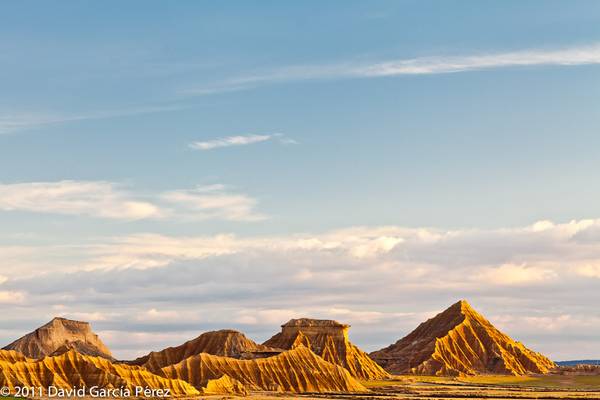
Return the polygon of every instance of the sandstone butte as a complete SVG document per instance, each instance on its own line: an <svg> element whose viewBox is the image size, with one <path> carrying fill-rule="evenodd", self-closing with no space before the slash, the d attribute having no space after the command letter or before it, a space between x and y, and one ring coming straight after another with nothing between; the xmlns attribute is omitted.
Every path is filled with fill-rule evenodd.
<svg viewBox="0 0 600 400"><path fill-rule="evenodd" d="M347 370L335 364L326 361L304 346L299 347L268 358L244 360L212 355L203 353L187 358L179 363L162 368L160 374L169 379L186 381L196 387L205 386L207 381L220 377L224 375L239 381L249 390L291 392L318 392L322 393L341 392L368 392L366 388L354 378L350 374Z"/></svg>
<svg viewBox="0 0 600 400"><path fill-rule="evenodd" d="M282 331L266 341L263 345L275 348L294 349L301 345L310 349L325 360L343 367L354 377L363 380L387 379L391 376L365 353L349 341L348 330L350 326L331 320L322 320L304 318L300 319L293 319L282 326Z"/></svg>
<svg viewBox="0 0 600 400"><path fill-rule="evenodd" d="M220 330L205 333L196 338L176 347L170 347L163 350L151 353L145 356L132 361L131 364L137 365L141 365L152 371L158 371L163 367L177 363L189 357L203 353L240 359L241 358L254 358L275 355L281 352L282 350L270 348L266 346L258 344L246 337L243 333L233 330Z"/></svg>
<svg viewBox="0 0 600 400"><path fill-rule="evenodd" d="M90 325L87 322L75 321L62 318L54 318L53 320L41 327L17 340L2 349L5 350L14 350L30 358L38 359L55 354L63 353L69 350L73 349L82 354L107 358L112 359L111 352L91 329Z"/></svg>
<svg viewBox="0 0 600 400"><path fill-rule="evenodd" d="M520 375L531 373L547 373L557 366L546 357L528 349L497 329L487 320L473 309L465 300L458 302L433 318L419 325L413 332L386 348L374 352L369 355L388 371L395 374L448 375L503 374Z"/></svg>

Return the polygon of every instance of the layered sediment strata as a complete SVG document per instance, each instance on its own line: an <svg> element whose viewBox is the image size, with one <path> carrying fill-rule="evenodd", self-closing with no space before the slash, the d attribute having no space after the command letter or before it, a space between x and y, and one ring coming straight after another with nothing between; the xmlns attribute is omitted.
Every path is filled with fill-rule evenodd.
<svg viewBox="0 0 600 400"><path fill-rule="evenodd" d="M465 300L456 303L443 312L418 326L414 331L394 344L369 355L392 374L452 375L501 374L522 375L530 373L547 373L557 366L550 359L527 348L521 343L514 340L494 327L490 322L474 310Z"/></svg>
<svg viewBox="0 0 600 400"><path fill-rule="evenodd" d="M76 388L91 388L95 387L107 389L120 388L128 389L134 394L137 387L166 391L175 396L189 396L201 394L201 391L186 382L175 379L168 379L154 374L142 367L114 363L106 358L83 355L74 350L70 350L62 355L35 360L29 359L15 359L9 360L10 357L0 357L0 386L9 388L14 391L16 387L29 387L38 388L45 391L50 387L58 389L69 390Z"/></svg>
<svg viewBox="0 0 600 400"><path fill-rule="evenodd" d="M130 362L135 365L142 365L152 371L158 371L163 367L174 364L176 364L185 359L202 353L240 359L249 359L279 354L282 350L258 344L246 337L243 333L233 330L220 330L205 333L196 338L176 347L170 347L160 351L154 352Z"/></svg>
<svg viewBox="0 0 600 400"><path fill-rule="evenodd" d="M349 341L348 334L350 326L331 320L322 320L303 318L301 319L293 319L282 326L282 331L274 336L263 344L270 347L288 349L293 349L299 346L305 346L327 361L341 366L348 370L353 377L364 380L381 379L389 378L389 374L364 352Z"/></svg>
<svg viewBox="0 0 600 400"><path fill-rule="evenodd" d="M350 375L347 370L337 365L327 362L304 346L300 346L295 349L284 352L276 356L261 359L243 360L212 355L204 353L187 358L179 363L162 368L161 375L170 379L177 379L185 381L196 387L205 386L207 381L221 377L225 375L240 382L249 390L257 391L304 392L367 392L366 388Z"/></svg>

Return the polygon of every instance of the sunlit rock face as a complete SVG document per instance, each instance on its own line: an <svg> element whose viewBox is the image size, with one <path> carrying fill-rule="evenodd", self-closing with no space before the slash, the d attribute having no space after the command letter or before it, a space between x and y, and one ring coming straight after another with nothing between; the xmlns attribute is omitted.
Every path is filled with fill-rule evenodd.
<svg viewBox="0 0 600 400"><path fill-rule="evenodd" d="M96 387L104 389L124 388L134 393L137 388L142 387L154 390L168 390L171 396L216 395L220 394L245 395L251 390L260 390L288 392L364 392L368 390L344 368L323 359L304 346L297 344L293 350L276 349L255 343L240 332L229 330L208 332L180 346L169 348L130 362L117 362L111 357L110 352L90 329L89 324L58 318L8 346L19 350L0 350L0 386L5 386L13 390L18 387L55 388L65 390ZM122 398L128 394L116 394Z"/></svg>
<svg viewBox="0 0 600 400"><path fill-rule="evenodd" d="M281 352L281 350L258 344L246 337L243 333L233 330L220 330L205 333L196 338L176 347L170 347L163 350L151 353L145 356L132 361L131 364L138 365L142 365L152 371L158 371L163 367L177 363L189 357L203 353L214 355L241 359L256 358L271 355L275 355Z"/></svg>
<svg viewBox="0 0 600 400"><path fill-rule="evenodd" d="M423 323L407 336L386 348L374 352L369 355L392 374L451 375L502 374L521 375L529 373L546 373L557 366L546 357L525 347L497 329L487 320L473 309L465 300L456 303L443 312Z"/></svg>
<svg viewBox="0 0 600 400"><path fill-rule="evenodd" d="M350 342L348 336L349 325L344 324L331 320L322 320L304 318L300 319L293 319L282 326L282 331L274 336L263 344L272 348L293 349L303 345L327 361L341 366L348 370L353 377L366 380L388 378L389 374L369 357L366 353Z"/></svg>
<svg viewBox="0 0 600 400"><path fill-rule="evenodd" d="M202 392L184 381L168 379L157 375L141 367L115 363L105 358L83 355L74 350L70 350L58 356L46 357L40 360L26 359L16 359L4 351L0 351L0 386L7 387L13 390L17 387L33 387L45 390L51 387L68 390L74 388L90 388L94 387L107 388L125 388L133 392L138 387L143 387L164 390L168 389L173 396L186 396L197 395Z"/></svg>
<svg viewBox="0 0 600 400"><path fill-rule="evenodd" d="M160 374L169 379L176 379L185 381L196 387L204 387L209 380L216 379L225 375L234 380L242 383L248 390L265 391L296 392L319 392L323 393L334 392L367 392L366 388L350 375L346 369L326 361L305 347L300 346L293 350L286 351L276 356L261 359L243 360L212 355L204 353L187 358L179 363L162 368Z"/></svg>
<svg viewBox="0 0 600 400"><path fill-rule="evenodd" d="M110 351L92 330L89 323L85 322L69 320L64 318L54 318L53 320L41 327L17 340L5 347L4 350L13 350L18 352L29 358L38 359L52 355L58 355L73 349L82 354L113 359Z"/></svg>

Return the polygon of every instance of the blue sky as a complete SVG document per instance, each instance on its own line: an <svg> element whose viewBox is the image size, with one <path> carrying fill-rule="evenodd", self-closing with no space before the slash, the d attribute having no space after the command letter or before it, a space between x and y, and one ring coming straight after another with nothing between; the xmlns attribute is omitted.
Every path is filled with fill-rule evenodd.
<svg viewBox="0 0 600 400"><path fill-rule="evenodd" d="M141 354L149 345L124 341L133 331L158 348L205 329L234 325L262 338L290 317L306 313L353 322L358 343L371 350L384 346L408 332L421 319L465 296L516 336L557 358L600 357L600 316L594 308L600 276L600 248L597 244L600 188L595 184L600 144L600 3L593 1L508 1L436 2L432 1L314 2L79 2L44 3L23 1L0 5L0 248L0 309L13 326L0 331L5 342L55 314L92 319L124 356ZM194 279L177 281L190 296L165 298L158 293L163 275ZM368 284L361 288L359 277L379 273L387 278L372 285L406 293L372 298ZM142 283L112 302L103 297L126 279ZM181 327L164 316L184 314L191 324ZM118 328L124 313L140 317L130 327ZM366 336L369 324L388 325L379 335ZM51 277L57 281L43 293L32 291ZM214 308L230 311L230 318L210 314ZM446 283L431 281L442 272ZM266 276L269 286L252 277Z"/></svg>

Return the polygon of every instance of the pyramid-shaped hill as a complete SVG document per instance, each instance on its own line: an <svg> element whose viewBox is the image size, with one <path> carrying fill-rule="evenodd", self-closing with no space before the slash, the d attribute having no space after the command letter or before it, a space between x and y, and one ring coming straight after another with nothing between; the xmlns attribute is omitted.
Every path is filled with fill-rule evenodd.
<svg viewBox="0 0 600 400"><path fill-rule="evenodd" d="M240 382L250 391L269 391L303 393L308 392L330 393L335 392L367 392L368 390L345 369L338 365L326 361L304 346L299 346L293 350L285 351L273 357L242 360L203 353L187 358L179 363L162 368L157 374L171 380L181 380L187 382L196 387L207 387L207 382L225 376Z"/></svg>
<svg viewBox="0 0 600 400"><path fill-rule="evenodd" d="M448 375L503 374L520 375L531 373L547 373L556 365L548 358L525 347L497 329L487 320L473 309L466 301L460 301L441 313L418 326L413 332L389 347L374 352L369 355L388 371L395 374Z"/></svg>
<svg viewBox="0 0 600 400"><path fill-rule="evenodd" d="M267 346L258 344L245 336L243 333L234 330L224 329L226 330L213 331L204 333L198 337L183 344L175 347L170 347L160 351L152 352L129 363L136 365L141 365L152 371L157 371L166 366L176 364L185 359L202 353L239 359L245 359L265 357L279 354L282 350L278 349L274 349Z"/></svg>
<svg viewBox="0 0 600 400"><path fill-rule="evenodd" d="M76 321L63 318L54 318L53 320L32 332L18 339L4 348L4 350L14 350L30 358L36 359L40 359L47 356L60 354L72 349L77 351L82 354L112 359L111 352L100 339L92 330L90 325L86 322Z"/></svg>
<svg viewBox="0 0 600 400"><path fill-rule="evenodd" d="M343 367L348 370L353 377L364 380L383 379L388 378L389 374L365 353L349 341L348 332L350 326L331 320L321 320L305 318L291 320L282 326L282 331L274 336L263 344L270 347L286 349L294 349L302 345L310 349L325 360Z"/></svg>

